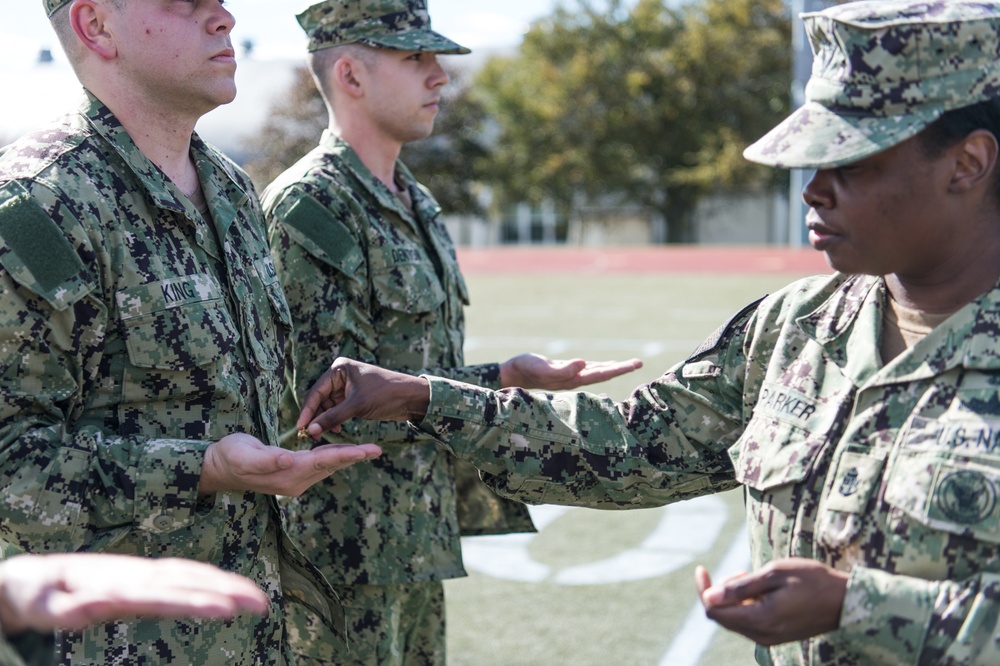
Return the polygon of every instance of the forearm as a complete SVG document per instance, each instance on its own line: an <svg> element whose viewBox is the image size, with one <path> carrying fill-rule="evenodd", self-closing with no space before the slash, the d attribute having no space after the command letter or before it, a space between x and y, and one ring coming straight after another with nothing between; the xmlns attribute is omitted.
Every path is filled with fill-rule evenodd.
<svg viewBox="0 0 1000 666"><path fill-rule="evenodd" d="M643 397L641 388L634 397L636 402L615 404L609 398L583 392L548 394L549 401L518 389L493 392L430 378L431 404L420 428L435 436L458 455L483 471L484 480L499 494L525 502L567 504L600 508L629 508L656 506L708 492L736 487L723 443L710 448L686 438L669 410Z"/></svg>

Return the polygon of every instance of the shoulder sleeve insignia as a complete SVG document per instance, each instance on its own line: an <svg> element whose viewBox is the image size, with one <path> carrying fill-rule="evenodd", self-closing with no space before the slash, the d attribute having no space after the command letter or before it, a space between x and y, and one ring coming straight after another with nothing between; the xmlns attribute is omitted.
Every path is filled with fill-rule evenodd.
<svg viewBox="0 0 1000 666"><path fill-rule="evenodd" d="M339 269L350 276L360 269L363 259L357 240L343 223L326 208L310 196L302 196L292 204L281 221L294 241L302 245L305 250Z"/></svg>
<svg viewBox="0 0 1000 666"><path fill-rule="evenodd" d="M0 189L0 263L17 282L43 298L58 310L65 310L94 288L92 278L75 250L60 228L20 183L12 182Z"/></svg>

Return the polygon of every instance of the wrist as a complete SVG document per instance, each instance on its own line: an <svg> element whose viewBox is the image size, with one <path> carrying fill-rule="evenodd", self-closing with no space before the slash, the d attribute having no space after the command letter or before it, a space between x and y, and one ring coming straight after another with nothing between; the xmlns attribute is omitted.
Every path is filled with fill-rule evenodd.
<svg viewBox="0 0 1000 666"><path fill-rule="evenodd" d="M411 389L409 390L405 404L406 406L407 420L416 423L422 421L426 416L430 402L430 384L426 377L421 376L416 378Z"/></svg>
<svg viewBox="0 0 1000 666"><path fill-rule="evenodd" d="M199 479L198 494L199 497L204 497L212 495L218 492L219 490L215 473L215 466L214 461L216 444L212 443L205 449L201 471Z"/></svg>
<svg viewBox="0 0 1000 666"><path fill-rule="evenodd" d="M502 388L509 388L513 386L520 386L522 382L516 377L517 373L513 363L513 359L510 359L499 364L500 386Z"/></svg>

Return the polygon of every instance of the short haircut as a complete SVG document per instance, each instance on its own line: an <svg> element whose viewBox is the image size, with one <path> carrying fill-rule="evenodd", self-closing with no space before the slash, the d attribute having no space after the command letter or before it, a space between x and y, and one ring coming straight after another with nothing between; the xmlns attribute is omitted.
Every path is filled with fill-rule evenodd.
<svg viewBox="0 0 1000 666"><path fill-rule="evenodd" d="M310 71L324 99L328 104L332 103L332 90L328 89L328 79L327 74L341 57L349 56L363 63L366 68L371 69L375 67L377 63L375 56L377 49L360 43L352 43L319 50L308 54L307 61Z"/></svg>
<svg viewBox="0 0 1000 666"><path fill-rule="evenodd" d="M944 112L940 117L925 128L918 136L926 155L932 158L940 156L946 149L956 144L974 131L981 129L990 132L1000 146L1000 96L970 105ZM994 194L998 203L1000 203L1000 163L995 167L994 180Z"/></svg>

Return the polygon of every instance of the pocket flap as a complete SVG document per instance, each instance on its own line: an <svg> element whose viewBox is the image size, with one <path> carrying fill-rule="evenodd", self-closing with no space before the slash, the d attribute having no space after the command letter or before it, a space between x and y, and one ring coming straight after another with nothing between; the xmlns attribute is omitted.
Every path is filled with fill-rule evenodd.
<svg viewBox="0 0 1000 666"><path fill-rule="evenodd" d="M810 438L805 431L782 421L766 417L754 417L739 440L728 452L734 466L736 479L741 483L754 489L762 491L787 484L800 482L808 475L817 454L827 440L824 434Z"/></svg>
<svg viewBox="0 0 1000 666"><path fill-rule="evenodd" d="M394 263L387 271L373 271L372 278L373 288L378 302L387 309L410 313L418 313L429 312L440 307L446 299L446 295L432 264L428 261L411 260ZM399 251L386 248L385 252ZM401 253L397 258L403 258Z"/></svg>
<svg viewBox="0 0 1000 666"><path fill-rule="evenodd" d="M939 451L903 452L899 455L887 485L885 498L887 503L901 510L912 518L932 528L1000 544L1000 511L997 500L1000 489L1000 468L975 459L955 456Z"/></svg>

